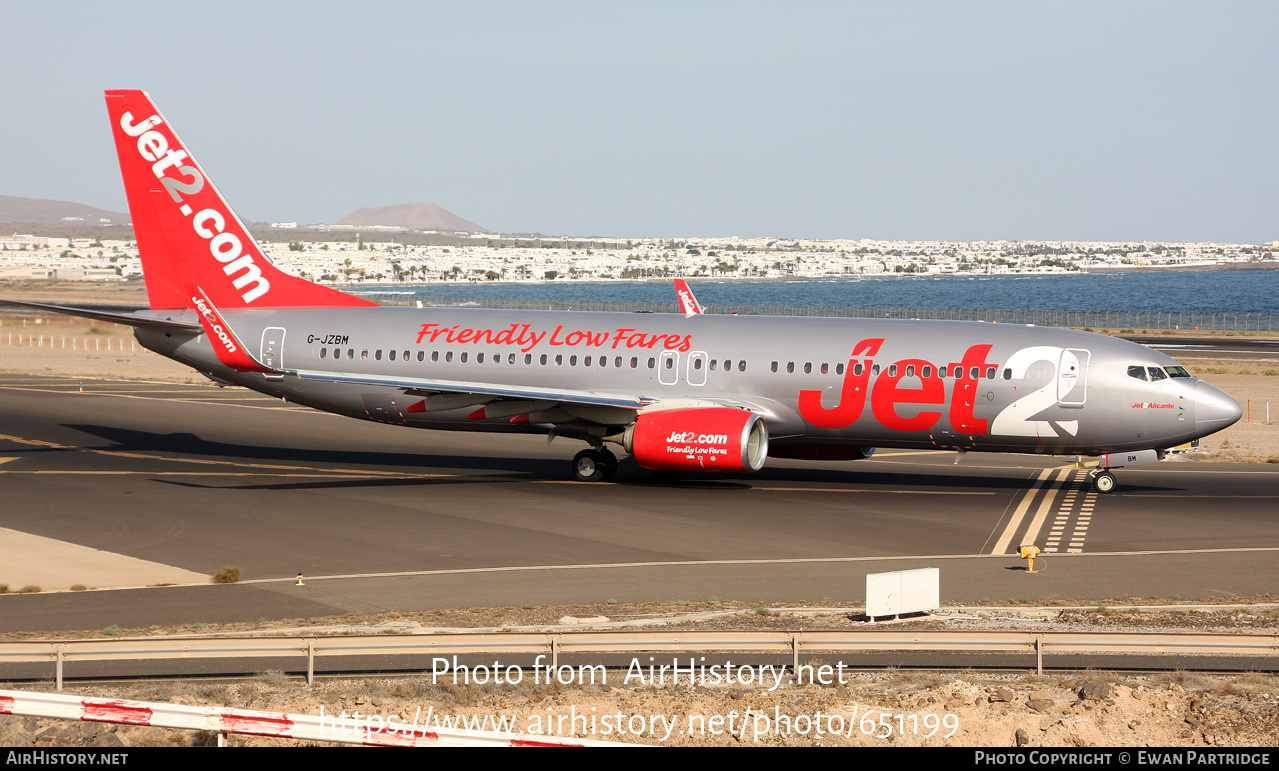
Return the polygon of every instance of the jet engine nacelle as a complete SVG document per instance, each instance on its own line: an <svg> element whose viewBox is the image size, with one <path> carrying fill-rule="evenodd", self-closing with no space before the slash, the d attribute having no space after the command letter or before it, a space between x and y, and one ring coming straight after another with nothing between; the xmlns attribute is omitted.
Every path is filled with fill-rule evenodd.
<svg viewBox="0 0 1279 771"><path fill-rule="evenodd" d="M765 422L759 415L748 410L725 407L705 407L700 408L676 409L642 413L626 431L623 439L625 448L643 468L658 471L732 472L756 472L764 466L768 452L768 434Z"/></svg>

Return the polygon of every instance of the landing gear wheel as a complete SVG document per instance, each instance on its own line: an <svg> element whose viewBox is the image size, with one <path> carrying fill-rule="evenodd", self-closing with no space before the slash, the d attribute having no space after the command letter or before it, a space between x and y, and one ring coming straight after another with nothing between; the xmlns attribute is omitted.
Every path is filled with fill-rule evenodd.
<svg viewBox="0 0 1279 771"><path fill-rule="evenodd" d="M1116 486L1116 479L1112 472L1106 471L1102 471L1093 476L1092 483L1095 491L1103 494L1112 492Z"/></svg>
<svg viewBox="0 0 1279 771"><path fill-rule="evenodd" d="M592 449L587 449L578 453L572 461L572 476L575 481L584 482L592 482L609 481L615 476L618 466L618 462L615 456L607 450L599 451Z"/></svg>

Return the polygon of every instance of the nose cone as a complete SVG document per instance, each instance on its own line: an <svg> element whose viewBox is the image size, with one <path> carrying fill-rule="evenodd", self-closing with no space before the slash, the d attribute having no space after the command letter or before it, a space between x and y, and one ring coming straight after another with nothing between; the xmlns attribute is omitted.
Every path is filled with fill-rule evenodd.
<svg viewBox="0 0 1279 771"><path fill-rule="evenodd" d="M1209 433L1221 430L1237 422L1242 415L1242 408L1238 402L1220 390L1204 382L1197 383L1195 398L1195 421L1197 429Z"/></svg>

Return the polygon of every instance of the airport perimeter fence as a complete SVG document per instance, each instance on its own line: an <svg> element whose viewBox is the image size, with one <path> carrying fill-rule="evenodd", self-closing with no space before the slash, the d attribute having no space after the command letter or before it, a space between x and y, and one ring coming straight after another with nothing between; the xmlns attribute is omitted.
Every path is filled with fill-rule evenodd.
<svg viewBox="0 0 1279 771"><path fill-rule="evenodd" d="M1250 332L1279 330L1279 315L1258 313L1210 313L1198 312L1021 310L867 306L820 306L743 304L706 306L706 313L749 315L976 321L1085 329L1126 330L1202 330ZM418 301L433 307L459 307L524 310L559 310L604 312L679 313L676 303L615 301L547 300L512 298L418 298L399 296L384 299L373 292L363 294L386 304L413 304Z"/></svg>

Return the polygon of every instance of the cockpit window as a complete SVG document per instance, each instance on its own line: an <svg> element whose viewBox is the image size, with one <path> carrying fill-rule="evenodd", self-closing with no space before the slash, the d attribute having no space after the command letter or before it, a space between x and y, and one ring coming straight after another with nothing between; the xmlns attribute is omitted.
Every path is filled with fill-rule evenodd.
<svg viewBox="0 0 1279 771"><path fill-rule="evenodd" d="M1128 367L1128 376L1145 381L1149 379L1146 374L1146 370L1144 366L1138 366L1134 365Z"/></svg>
<svg viewBox="0 0 1279 771"><path fill-rule="evenodd" d="M1190 378L1192 377L1188 371L1184 367L1178 366L1170 366L1165 368L1170 377L1175 378Z"/></svg>
<svg viewBox="0 0 1279 771"><path fill-rule="evenodd" d="M1167 376L1163 369L1158 367L1147 367L1151 381L1157 381L1167 379Z"/></svg>

